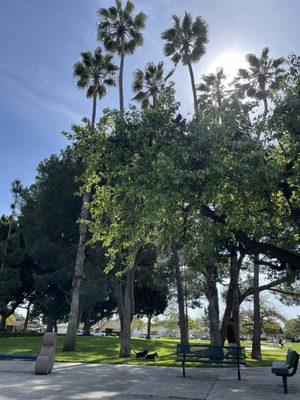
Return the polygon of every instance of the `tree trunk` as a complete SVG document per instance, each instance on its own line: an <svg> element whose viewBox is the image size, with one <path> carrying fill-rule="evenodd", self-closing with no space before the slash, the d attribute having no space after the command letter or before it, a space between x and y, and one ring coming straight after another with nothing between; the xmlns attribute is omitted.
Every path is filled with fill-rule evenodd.
<svg viewBox="0 0 300 400"><path fill-rule="evenodd" d="M79 229L79 240L75 268L75 272L73 280L73 288L72 295L71 306L67 331L63 348L63 351L75 351L78 325L80 294L82 283L83 276L84 272L85 252L87 231L87 227L85 223L80 222ZM83 196L83 204L81 210L81 219L85 222L88 218L88 212L86 208L86 204L90 203L91 196L89 192L85 192Z"/></svg>
<svg viewBox="0 0 300 400"><path fill-rule="evenodd" d="M253 330L252 345L252 349L251 358L253 359L262 360L261 347L261 327L260 304L260 297L258 287L259 289L259 257L255 255L254 262L254 277L253 282L254 292L253 303L254 307L253 322Z"/></svg>
<svg viewBox="0 0 300 400"><path fill-rule="evenodd" d="M24 324L24 329L23 327L24 332L27 332L29 319L30 317L30 310L31 304L30 302L27 308L26 315L26 316Z"/></svg>
<svg viewBox="0 0 300 400"><path fill-rule="evenodd" d="M239 309L239 267L238 263L237 252L234 250L231 251L230 260L230 275L232 279L233 283L232 300L232 309L233 327L237 344L239 347L240 343L240 331L239 324L240 326Z"/></svg>
<svg viewBox="0 0 300 400"><path fill-rule="evenodd" d="M268 103L265 87L264 85L261 89L262 91L262 97L264 105L263 121L265 122L267 116L269 111L268 107Z"/></svg>
<svg viewBox="0 0 300 400"><path fill-rule="evenodd" d="M46 332L53 332L54 328L54 319L52 315L48 315L47 321Z"/></svg>
<svg viewBox="0 0 300 400"><path fill-rule="evenodd" d="M84 192L83 197L83 203L81 209L81 220L84 221L79 223L79 237L73 282L73 287L71 304L68 325L67 332L64 343L63 351L76 351L76 344L77 332L80 321L80 312L79 308L80 302L80 294L84 272L85 254L87 230L87 225L83 222L88 220L89 214L86 206L91 202L91 194L88 192ZM94 94L93 99L92 126L94 126L96 117L97 94Z"/></svg>
<svg viewBox="0 0 300 400"><path fill-rule="evenodd" d="M193 97L194 104L194 108L195 116L197 116L198 112L198 104L196 91L196 87L195 82L194 75L191 63L189 59L188 58L188 63L187 63L189 71L191 82Z"/></svg>
<svg viewBox="0 0 300 400"><path fill-rule="evenodd" d="M115 286L116 290L117 304L118 312L120 323L120 337L122 337L123 325L124 320L124 316L123 297L124 297L123 292L123 283L122 281L118 281Z"/></svg>
<svg viewBox="0 0 300 400"><path fill-rule="evenodd" d="M157 107L157 93L154 93L152 97L153 97L153 104L152 107L154 111Z"/></svg>
<svg viewBox="0 0 300 400"><path fill-rule="evenodd" d="M92 321L91 323L88 315L84 318L83 335L84 336L90 336L90 329L93 324Z"/></svg>
<svg viewBox="0 0 300 400"><path fill-rule="evenodd" d="M219 320L219 306L217 284L217 267L212 264L208 264L205 268L203 273L205 278L205 292L208 302L208 313L210 325L210 336L212 345L222 345L221 335L220 331Z"/></svg>
<svg viewBox="0 0 300 400"><path fill-rule="evenodd" d="M151 339L151 316L147 316L147 337L145 338L150 339Z"/></svg>
<svg viewBox="0 0 300 400"><path fill-rule="evenodd" d="M230 280L227 294L226 299L226 304L221 326L221 338L222 344L223 346L226 339L227 330L227 326L233 310L233 304L234 294L236 282L238 282L240 269L245 255L241 253L237 261L237 266L236 264L237 271L235 271L235 267L234 269L231 262L230 264Z"/></svg>
<svg viewBox="0 0 300 400"><path fill-rule="evenodd" d="M92 117L92 123L93 127L95 125L96 115L97 98L97 93L94 93L93 98L93 102Z"/></svg>
<svg viewBox="0 0 300 400"><path fill-rule="evenodd" d="M6 319L7 319L9 315L8 315L4 313L1 314L0 327L0 331L5 331L6 325Z"/></svg>
<svg viewBox="0 0 300 400"><path fill-rule="evenodd" d="M120 60L119 79L119 99L120 111L121 115L124 115L124 100L123 81L124 62L125 57L124 42L124 38L122 39L121 48Z"/></svg>
<svg viewBox="0 0 300 400"><path fill-rule="evenodd" d="M173 260L175 268L175 274L177 290L177 295L179 314L179 324L180 330L181 344L188 344L188 331L186 322L185 309L184 292L183 294L182 279L180 269L180 264L178 252L177 244L175 240L172 241L172 246Z"/></svg>
<svg viewBox="0 0 300 400"><path fill-rule="evenodd" d="M123 321L122 326L121 337L120 350L119 357L124 358L131 358L131 323L133 318L134 310L134 269L132 268L126 272L126 281L124 294L123 305Z"/></svg>

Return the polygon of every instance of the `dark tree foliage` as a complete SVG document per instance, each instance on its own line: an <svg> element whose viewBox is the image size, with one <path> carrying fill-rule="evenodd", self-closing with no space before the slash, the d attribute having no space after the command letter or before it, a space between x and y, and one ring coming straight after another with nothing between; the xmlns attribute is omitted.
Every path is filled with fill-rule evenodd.
<svg viewBox="0 0 300 400"><path fill-rule="evenodd" d="M5 262L5 267L0 276L0 314L1 318L0 325L0 330L4 330L6 318L13 314L16 308L23 303L25 299L30 300L35 297L34 273L39 272L40 267L36 261L28 253L18 226L15 221L12 225L10 241L7 247ZM0 243L6 240L7 234L9 227L9 219L3 216L0 221Z"/></svg>

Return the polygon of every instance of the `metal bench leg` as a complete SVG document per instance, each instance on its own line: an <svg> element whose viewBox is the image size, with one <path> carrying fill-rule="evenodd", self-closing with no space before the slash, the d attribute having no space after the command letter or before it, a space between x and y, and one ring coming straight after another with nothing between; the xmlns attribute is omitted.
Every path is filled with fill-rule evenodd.
<svg viewBox="0 0 300 400"><path fill-rule="evenodd" d="M288 390L287 392L287 376L282 376L284 389L284 393L287 394Z"/></svg>
<svg viewBox="0 0 300 400"><path fill-rule="evenodd" d="M187 376L186 375L185 372L185 364L186 363L182 362L183 373L183 377Z"/></svg>

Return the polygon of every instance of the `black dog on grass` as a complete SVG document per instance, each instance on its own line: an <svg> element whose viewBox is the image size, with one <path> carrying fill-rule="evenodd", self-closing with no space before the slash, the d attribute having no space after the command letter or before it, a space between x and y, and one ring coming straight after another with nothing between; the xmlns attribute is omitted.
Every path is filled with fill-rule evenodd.
<svg viewBox="0 0 300 400"><path fill-rule="evenodd" d="M137 361L138 360L141 359L146 358L148 354L148 350L145 350L141 352L135 352L136 356Z"/></svg>
<svg viewBox="0 0 300 400"><path fill-rule="evenodd" d="M156 359L158 356L159 355L155 352L156 353L148 354L147 354L145 358L146 358L146 360L156 361Z"/></svg>

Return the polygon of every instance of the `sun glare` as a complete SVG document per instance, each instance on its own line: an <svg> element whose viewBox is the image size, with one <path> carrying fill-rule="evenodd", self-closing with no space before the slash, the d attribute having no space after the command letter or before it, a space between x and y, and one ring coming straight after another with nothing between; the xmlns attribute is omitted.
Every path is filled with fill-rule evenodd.
<svg viewBox="0 0 300 400"><path fill-rule="evenodd" d="M233 80L236 75L239 68L245 68L247 65L245 55L239 52L233 51L229 51L223 53L219 56L214 59L208 66L206 70L206 74L212 73L216 73L217 68L222 67L227 78L227 82L229 83Z"/></svg>

